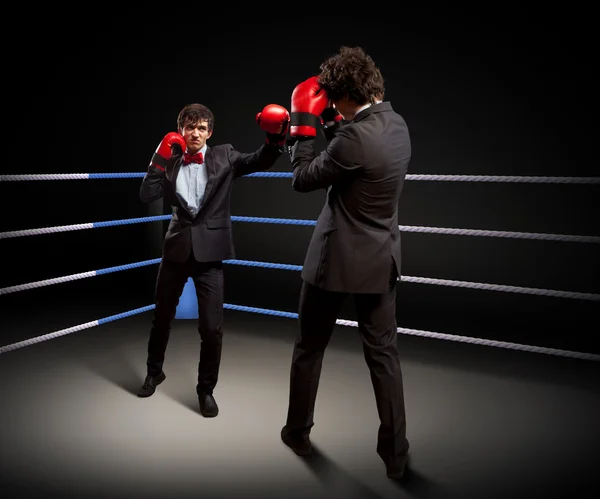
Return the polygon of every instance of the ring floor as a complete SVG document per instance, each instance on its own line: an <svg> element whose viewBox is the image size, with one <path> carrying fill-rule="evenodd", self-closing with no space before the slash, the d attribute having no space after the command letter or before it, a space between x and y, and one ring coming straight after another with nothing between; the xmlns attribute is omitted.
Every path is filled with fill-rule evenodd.
<svg viewBox="0 0 600 499"><path fill-rule="evenodd" d="M287 410L289 366L297 322L291 319L226 310L222 368L215 396L221 410L218 418L206 419L199 414L195 385L199 343L194 320L175 320L164 366L167 378L152 397L142 400L135 395L145 376L145 353L151 311L0 354L0 393L2 404L0 489L5 497L120 498L259 498L459 498L592 497L598 492L600 432L600 367L597 362L402 335L398 336L404 379L411 461L403 484L389 480L375 449L378 420L370 381L356 327L337 326L325 357L312 434L315 456L302 459L291 452L278 438ZM24 322L20 334L30 338L55 330L49 322ZM73 325L86 322L81 311L66 319Z"/></svg>

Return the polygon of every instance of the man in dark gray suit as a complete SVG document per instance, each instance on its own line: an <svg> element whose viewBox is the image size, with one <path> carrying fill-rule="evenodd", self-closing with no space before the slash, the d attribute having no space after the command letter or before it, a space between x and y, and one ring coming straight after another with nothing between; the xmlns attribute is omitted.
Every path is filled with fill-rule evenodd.
<svg viewBox="0 0 600 499"><path fill-rule="evenodd" d="M402 376L397 345L396 286L401 264L400 232L398 225L398 205L411 155L410 135L404 119L394 111L391 104L383 101L385 91L383 77L372 59L360 48L341 47L340 52L321 63L320 74L300 83L292 93L289 151L293 169L293 189L302 193L326 188L327 196L309 245L301 275L303 280L299 306L299 332L293 351L287 421L281 432L282 441L299 455L307 455L311 453L310 431L313 425L314 408L324 353L344 301L349 294L353 295L364 354L370 373L380 420L377 451L386 466L387 475L394 479L403 478L409 447L407 437ZM325 124L326 149L317 155L313 145L320 122Z"/></svg>
<svg viewBox="0 0 600 499"><path fill-rule="evenodd" d="M163 197L172 208L172 216L163 244L163 252L156 283L154 315L148 343L147 376L137 396L149 398L166 378L163 367L171 326L182 291L189 277L193 277L198 303L198 330L201 340L198 370L197 391L201 415L214 418L218 413L218 406L212 393L217 383L221 357L224 289L223 260L235 258L230 210L230 196L234 181L241 176L270 168L285 151L284 144L290 117L287 109L275 104L267 105L256 117L258 124L266 133L266 140L256 151L248 153L239 152L230 144L208 147L207 142L213 131L214 117L210 109L201 104L195 103L183 107L177 118L177 132L169 132L162 140L152 158L140 187L140 199L147 203Z"/></svg>

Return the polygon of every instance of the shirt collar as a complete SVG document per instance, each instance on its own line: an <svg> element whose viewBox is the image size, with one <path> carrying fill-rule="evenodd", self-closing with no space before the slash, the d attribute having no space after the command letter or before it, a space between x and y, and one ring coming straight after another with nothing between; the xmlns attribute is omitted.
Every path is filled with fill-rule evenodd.
<svg viewBox="0 0 600 499"><path fill-rule="evenodd" d="M372 103L367 103L356 111L355 115L354 115L355 117L362 111L373 105ZM380 100L376 100L374 104L379 104L383 102Z"/></svg>

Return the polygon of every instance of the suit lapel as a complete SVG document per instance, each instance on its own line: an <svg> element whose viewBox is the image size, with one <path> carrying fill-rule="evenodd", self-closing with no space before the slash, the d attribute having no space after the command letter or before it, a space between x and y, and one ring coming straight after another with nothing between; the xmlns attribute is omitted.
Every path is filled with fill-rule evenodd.
<svg viewBox="0 0 600 499"><path fill-rule="evenodd" d="M177 189L176 185L177 179L182 163L183 156L180 158L175 160L171 176L171 186L174 199L180 209L184 212L189 215L189 213L182 203L177 193Z"/></svg>
<svg viewBox="0 0 600 499"><path fill-rule="evenodd" d="M182 157L179 159L175 160L175 162L171 176L171 180L174 188L175 190L176 180L178 175L182 164Z"/></svg>
<svg viewBox="0 0 600 499"><path fill-rule="evenodd" d="M207 175L207 182L200 211L205 207L214 187L215 180L216 174L216 169L213 160L213 156L212 151L209 146L206 151L204 162L206 167Z"/></svg>

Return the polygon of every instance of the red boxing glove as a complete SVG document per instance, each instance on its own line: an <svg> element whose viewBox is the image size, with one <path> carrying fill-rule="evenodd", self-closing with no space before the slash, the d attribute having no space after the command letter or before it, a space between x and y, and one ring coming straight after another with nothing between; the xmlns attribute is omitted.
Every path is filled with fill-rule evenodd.
<svg viewBox="0 0 600 499"><path fill-rule="evenodd" d="M292 94L291 101L291 112L290 135L294 137L312 137L316 136L316 129L320 122L320 117L323 112L329 105L329 97L318 81L318 76L313 76L296 86Z"/></svg>
<svg viewBox="0 0 600 499"><path fill-rule="evenodd" d="M150 164L163 171L164 171L168 160L170 160L173 153L179 154L183 154L187 147L183 136L176 132L169 132L161 141L152 157Z"/></svg>
<svg viewBox="0 0 600 499"><path fill-rule="evenodd" d="M287 132L290 120L290 113L283 107L276 104L269 104L263 108L263 110L256 115L256 120L261 129L265 131L267 135L267 143L276 143L279 145L283 145L285 141L285 136Z"/></svg>

